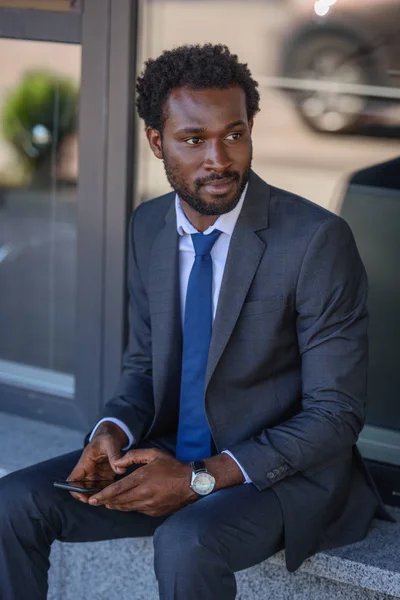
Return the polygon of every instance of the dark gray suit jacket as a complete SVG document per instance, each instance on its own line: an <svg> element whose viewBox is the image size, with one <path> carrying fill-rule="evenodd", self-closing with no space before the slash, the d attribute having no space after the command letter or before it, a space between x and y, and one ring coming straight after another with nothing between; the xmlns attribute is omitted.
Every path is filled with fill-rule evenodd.
<svg viewBox="0 0 400 600"><path fill-rule="evenodd" d="M285 525L286 566L292 572L308 557L317 551L358 541L366 535L373 515L390 519L355 445L364 422L367 367L367 279L350 228L341 218L302 198L268 185L252 171L245 201L231 240L214 323L206 377L205 407L216 450L230 449L260 491L271 486L281 502ZM101 415L119 418L129 426L136 440L176 433L178 412L181 359L181 325L179 299L178 239L173 192L142 205L135 211L131 222L129 258L130 338L122 374L115 394Z"/></svg>

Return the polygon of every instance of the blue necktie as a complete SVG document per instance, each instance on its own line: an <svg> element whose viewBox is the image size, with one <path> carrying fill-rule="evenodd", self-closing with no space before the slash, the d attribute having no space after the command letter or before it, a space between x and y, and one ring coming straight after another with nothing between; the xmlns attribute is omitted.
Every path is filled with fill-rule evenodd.
<svg viewBox="0 0 400 600"><path fill-rule="evenodd" d="M204 409L205 379L208 356L212 330L212 261L210 253L213 246L221 232L215 229L211 234L205 235L201 233L191 235L195 251L195 260L190 275L187 289L183 333L182 373L181 382L179 419L176 452L176 459L186 462L203 459L211 456L211 435Z"/></svg>

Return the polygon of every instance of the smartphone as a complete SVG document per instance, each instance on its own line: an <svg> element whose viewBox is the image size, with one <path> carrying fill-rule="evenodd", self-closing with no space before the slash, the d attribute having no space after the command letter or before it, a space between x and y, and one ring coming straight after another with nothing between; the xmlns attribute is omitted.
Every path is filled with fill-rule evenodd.
<svg viewBox="0 0 400 600"><path fill-rule="evenodd" d="M100 491L111 484L116 480L111 479L109 480L81 480L65 481L67 480L55 481L53 484L55 487L69 491L81 493L86 494L92 494L96 493Z"/></svg>

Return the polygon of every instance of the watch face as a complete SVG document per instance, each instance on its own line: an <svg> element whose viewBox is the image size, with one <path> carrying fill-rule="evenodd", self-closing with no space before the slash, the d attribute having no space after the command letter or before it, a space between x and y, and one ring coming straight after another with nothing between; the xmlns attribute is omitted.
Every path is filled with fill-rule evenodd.
<svg viewBox="0 0 400 600"><path fill-rule="evenodd" d="M205 472L202 472L197 474L194 478L192 485L192 489L198 494L203 495L207 495L213 491L215 485L215 481L214 477L210 474Z"/></svg>

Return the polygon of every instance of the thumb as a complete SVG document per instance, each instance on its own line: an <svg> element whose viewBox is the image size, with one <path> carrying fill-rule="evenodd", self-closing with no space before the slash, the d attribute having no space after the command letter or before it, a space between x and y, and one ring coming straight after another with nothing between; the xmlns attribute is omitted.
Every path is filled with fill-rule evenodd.
<svg viewBox="0 0 400 600"><path fill-rule="evenodd" d="M106 444L106 451L110 465L115 473L120 474L125 472L124 465L116 465L116 463L121 457L121 452L119 444L117 441L109 437Z"/></svg>

